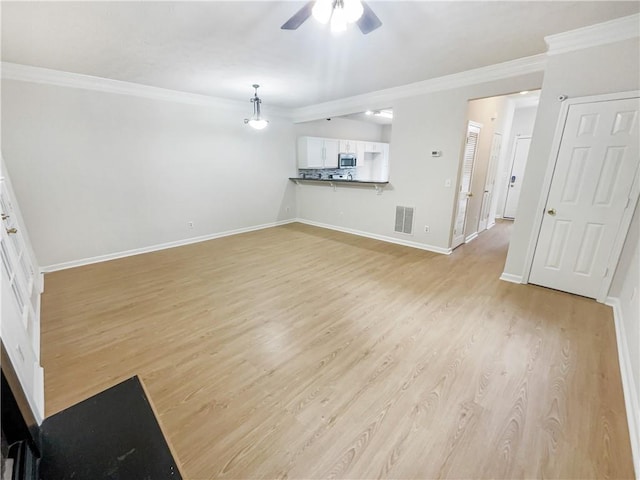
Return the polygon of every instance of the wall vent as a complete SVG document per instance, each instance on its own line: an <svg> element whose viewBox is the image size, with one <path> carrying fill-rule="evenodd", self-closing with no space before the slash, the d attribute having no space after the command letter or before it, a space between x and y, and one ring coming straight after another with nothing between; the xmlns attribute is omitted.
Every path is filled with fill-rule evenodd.
<svg viewBox="0 0 640 480"><path fill-rule="evenodd" d="M408 234L412 234L413 226L414 208L412 207L396 206L395 228L395 232L403 233Z"/></svg>

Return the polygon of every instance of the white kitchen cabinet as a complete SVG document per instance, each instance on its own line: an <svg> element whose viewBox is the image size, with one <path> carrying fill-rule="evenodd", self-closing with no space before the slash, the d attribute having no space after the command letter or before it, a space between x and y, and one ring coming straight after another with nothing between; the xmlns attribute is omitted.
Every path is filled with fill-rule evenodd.
<svg viewBox="0 0 640 480"><path fill-rule="evenodd" d="M340 141L336 139L324 139L324 153L325 157L324 162L324 168L338 168L338 155L340 152Z"/></svg>
<svg viewBox="0 0 640 480"><path fill-rule="evenodd" d="M358 142L353 140L340 140L340 153L357 153L357 146Z"/></svg>
<svg viewBox="0 0 640 480"><path fill-rule="evenodd" d="M365 152L368 153L381 153L384 144L383 143L375 142L365 142Z"/></svg>
<svg viewBox="0 0 640 480"><path fill-rule="evenodd" d="M340 141L336 139L329 139L317 137L300 137L298 140L298 168L303 169L337 168L338 162L338 155L340 148Z"/></svg>
<svg viewBox="0 0 640 480"><path fill-rule="evenodd" d="M381 144L381 151L379 156L377 165L378 169L376 179L380 181L388 181L389 177L389 144Z"/></svg>

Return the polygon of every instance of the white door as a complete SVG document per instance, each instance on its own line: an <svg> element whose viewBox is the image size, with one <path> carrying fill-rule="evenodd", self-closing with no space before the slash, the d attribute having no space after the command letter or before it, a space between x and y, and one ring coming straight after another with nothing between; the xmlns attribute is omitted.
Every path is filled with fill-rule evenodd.
<svg viewBox="0 0 640 480"><path fill-rule="evenodd" d="M455 248L465 242L465 238L464 234L465 228L467 207L469 199L471 196L471 184L474 164L477 153L477 148L480 130L480 125L473 122L469 122L467 133L462 166L457 202L456 214L453 233L452 248Z"/></svg>
<svg viewBox="0 0 640 480"><path fill-rule="evenodd" d="M2 267L0 292L2 292L0 334L34 414L39 421L43 418L44 395L43 388L43 371L39 364L40 350L40 295L42 291L41 276L37 269L21 225L14 197L7 179L0 172L0 207L2 228L0 228L0 254Z"/></svg>
<svg viewBox="0 0 640 480"><path fill-rule="evenodd" d="M638 175L639 155L638 98L570 105L564 128L531 270L529 282L588 297L597 298L609 268L616 268L618 252L611 256L627 233L629 213L624 211L634 208L637 198L637 188L632 191Z"/></svg>
<svg viewBox="0 0 640 480"><path fill-rule="evenodd" d="M496 174L501 148L502 138L502 134L498 133L494 133L491 146L489 162L481 210L478 232L481 232L490 227L495 223L493 220L491 213L491 208L495 183Z"/></svg>
<svg viewBox="0 0 640 480"><path fill-rule="evenodd" d="M531 140L531 136L518 136L515 141L514 152L506 199L503 217L512 219L515 218L527 161Z"/></svg>

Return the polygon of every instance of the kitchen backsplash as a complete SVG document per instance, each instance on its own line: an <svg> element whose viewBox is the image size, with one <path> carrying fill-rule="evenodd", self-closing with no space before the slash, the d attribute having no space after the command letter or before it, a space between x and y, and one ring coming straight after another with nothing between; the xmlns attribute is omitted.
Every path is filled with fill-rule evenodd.
<svg viewBox="0 0 640 480"><path fill-rule="evenodd" d="M302 178L317 179L329 179L336 175L342 175L347 177L348 173L352 175L352 179L357 180L366 180L366 178L362 178L364 172L357 168L337 169L302 169L298 170L298 176Z"/></svg>

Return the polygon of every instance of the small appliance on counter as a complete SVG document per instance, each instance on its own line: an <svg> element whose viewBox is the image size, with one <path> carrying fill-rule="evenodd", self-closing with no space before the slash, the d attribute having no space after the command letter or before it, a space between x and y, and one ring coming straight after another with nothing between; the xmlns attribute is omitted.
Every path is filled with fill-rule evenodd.
<svg viewBox="0 0 640 480"><path fill-rule="evenodd" d="M331 179L344 180L353 180L353 175L350 173L346 173L348 174L333 174L329 176Z"/></svg>

